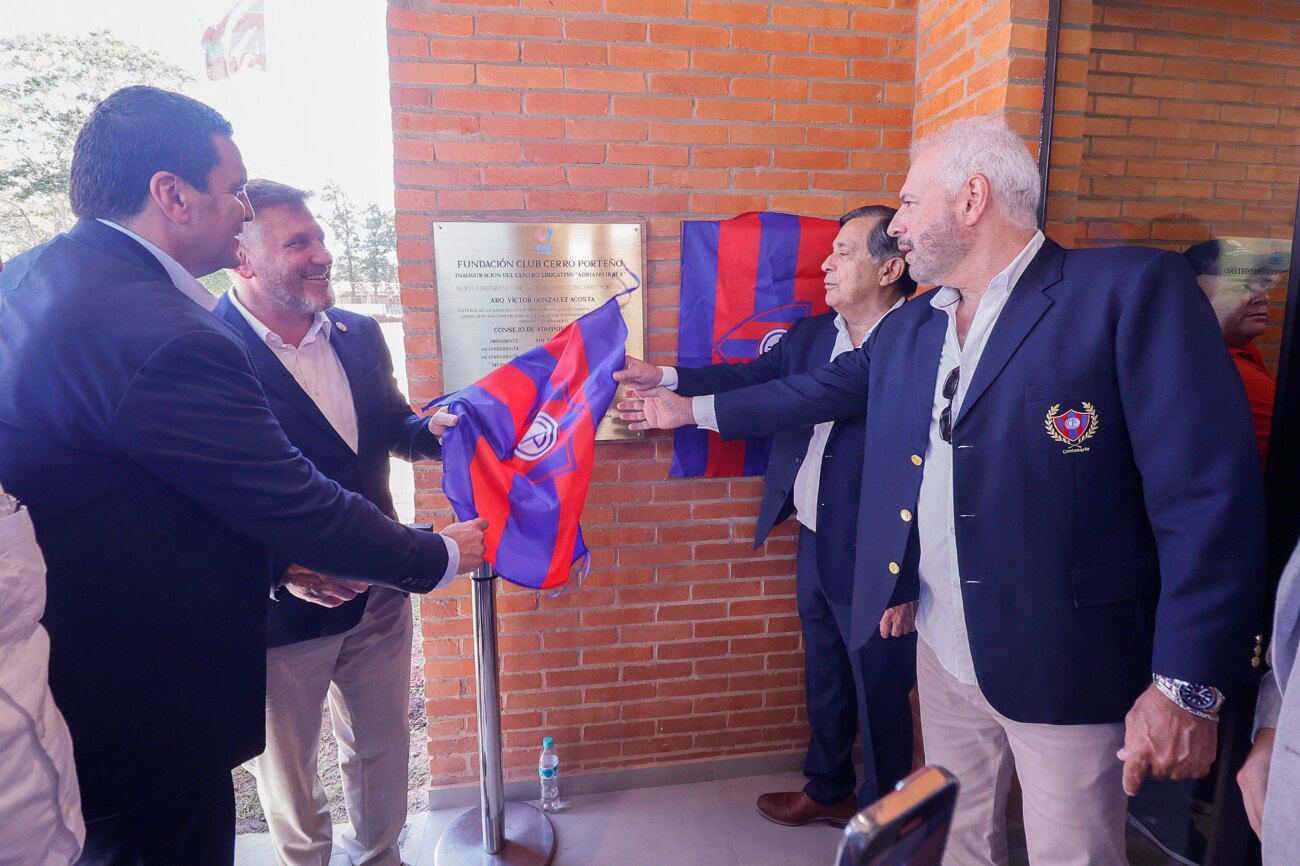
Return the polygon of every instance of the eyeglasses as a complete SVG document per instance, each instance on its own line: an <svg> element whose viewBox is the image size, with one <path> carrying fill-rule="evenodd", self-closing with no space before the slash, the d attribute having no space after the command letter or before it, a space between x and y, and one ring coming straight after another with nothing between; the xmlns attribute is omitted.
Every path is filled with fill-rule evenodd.
<svg viewBox="0 0 1300 866"><path fill-rule="evenodd" d="M939 418L939 430L942 440L948 444L952 444L953 410L953 401L958 388L959 381L960 367L953 367L946 378L942 388L942 397L948 401L948 405L943 409Z"/></svg>

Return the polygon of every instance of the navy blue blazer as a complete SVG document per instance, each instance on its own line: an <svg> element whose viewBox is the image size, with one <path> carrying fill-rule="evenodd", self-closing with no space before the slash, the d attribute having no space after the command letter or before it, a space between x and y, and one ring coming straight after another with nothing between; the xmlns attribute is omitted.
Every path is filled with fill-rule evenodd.
<svg viewBox="0 0 1300 866"><path fill-rule="evenodd" d="M441 448L425 421L412 411L394 379L392 361L378 324L370 317L335 309L325 313L334 326L329 339L347 377L357 415L359 449L354 453L287 369L225 295L214 311L228 322L244 340L272 410L290 442L324 474L344 488L364 496L390 517L396 519L389 486L389 454L410 461L440 458ZM280 588L268 610L267 645L273 647L342 633L354 627L363 615L369 592L331 609L307 602ZM277 563L277 578L290 563Z"/></svg>
<svg viewBox="0 0 1300 866"><path fill-rule="evenodd" d="M1017 721L1060 724L1119 722L1155 672L1224 688L1250 676L1249 664L1263 609L1264 531L1262 485L1246 399L1213 314L1182 257L1144 248L1068 251L1048 240L1012 292L990 337L953 430L955 529L965 613L976 674L983 692L998 711ZM774 432L796 418L802 423L852 417L867 404L864 473L873 486L861 503L852 637L860 645L870 636L891 572L916 573L918 554L915 514L948 315L923 299L907 304L881 324L867 345L807 374L718 395L716 406L721 432L728 438ZM1092 407L1094 434L1071 447L1050 435L1050 416Z"/></svg>
<svg viewBox="0 0 1300 866"><path fill-rule="evenodd" d="M225 772L263 750L266 610L272 551L317 570L423 591L437 584L448 561L443 539L398 525L371 503L324 477L289 443L270 409L244 343L227 323L178 292L156 259L134 240L99 222L83 220L70 231L13 259L0 274L0 474L6 489L28 503L49 571L45 624L51 638L50 687L71 729L85 815L93 820L176 796L201 779Z"/></svg>
<svg viewBox="0 0 1300 866"><path fill-rule="evenodd" d="M859 498L873 485L863 475L865 417L861 414L834 423L824 454L818 494L818 569L823 591L832 600L848 606L852 598ZM749 362L693 368L678 367L678 393L688 396L720 393L808 371L828 362L837 337L834 311L801 319L768 351ZM780 430L774 435L755 532L755 548L762 544L775 524L789 518L794 510L793 493L795 480L807 451L813 427L807 426ZM915 579L898 581L888 605L916 600L918 589Z"/></svg>

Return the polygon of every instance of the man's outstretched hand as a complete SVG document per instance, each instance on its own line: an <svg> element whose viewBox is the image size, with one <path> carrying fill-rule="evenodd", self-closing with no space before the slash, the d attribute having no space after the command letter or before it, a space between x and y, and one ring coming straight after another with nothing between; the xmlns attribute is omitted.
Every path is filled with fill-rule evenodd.
<svg viewBox="0 0 1300 866"><path fill-rule="evenodd" d="M621 385L640 391L646 391L659 385L663 377L662 371L656 366L634 357L627 355L624 369L613 373L613 378Z"/></svg>
<svg viewBox="0 0 1300 866"><path fill-rule="evenodd" d="M485 549L484 534L489 522L482 517L469 521L451 524L441 531L442 536L452 539L458 546L460 555L459 574L465 574L482 566Z"/></svg>
<svg viewBox="0 0 1300 866"><path fill-rule="evenodd" d="M627 390L624 395L629 399L618 403L621 418L629 423L630 430L673 429L695 423L690 399L663 388L656 387L648 390Z"/></svg>

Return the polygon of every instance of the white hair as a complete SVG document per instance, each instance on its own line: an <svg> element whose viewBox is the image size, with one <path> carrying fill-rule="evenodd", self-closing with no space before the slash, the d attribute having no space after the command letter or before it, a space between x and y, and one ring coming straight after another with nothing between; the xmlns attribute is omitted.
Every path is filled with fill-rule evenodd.
<svg viewBox="0 0 1300 866"><path fill-rule="evenodd" d="M1036 228L1041 179L1037 167L1023 142L1002 118L991 116L958 119L912 145L911 154L913 162L925 151L939 147L938 175L943 188L951 198L973 175L980 174L988 179L993 199L1009 220L1025 228Z"/></svg>

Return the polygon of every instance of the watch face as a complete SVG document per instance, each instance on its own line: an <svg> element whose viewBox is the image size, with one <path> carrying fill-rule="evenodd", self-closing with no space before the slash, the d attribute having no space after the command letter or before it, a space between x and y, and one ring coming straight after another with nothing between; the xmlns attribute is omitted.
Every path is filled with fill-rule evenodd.
<svg viewBox="0 0 1300 866"><path fill-rule="evenodd" d="M1218 699L1217 693L1212 687L1192 684L1185 684L1179 687L1179 696L1186 705L1194 709L1205 711L1214 707Z"/></svg>

